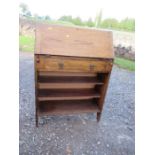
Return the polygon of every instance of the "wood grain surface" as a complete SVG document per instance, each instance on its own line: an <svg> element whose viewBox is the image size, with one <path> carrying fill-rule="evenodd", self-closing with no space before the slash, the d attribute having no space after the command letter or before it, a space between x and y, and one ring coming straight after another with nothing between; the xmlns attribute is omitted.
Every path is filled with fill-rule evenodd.
<svg viewBox="0 0 155 155"><path fill-rule="evenodd" d="M48 26L50 25L41 25L36 27L36 36L35 53L38 54L60 55L67 56L85 57L98 58L112 58L114 57L113 46L112 32L110 31L100 30L87 28L71 27L54 25Z"/></svg>
<svg viewBox="0 0 155 155"><path fill-rule="evenodd" d="M38 58L38 60L40 61L36 62L36 66L38 71L52 71L69 72L107 72L111 71L112 67L112 63L113 64L111 60L107 61L92 59L82 58L70 57L66 57L60 56L62 57L54 56L39 55Z"/></svg>

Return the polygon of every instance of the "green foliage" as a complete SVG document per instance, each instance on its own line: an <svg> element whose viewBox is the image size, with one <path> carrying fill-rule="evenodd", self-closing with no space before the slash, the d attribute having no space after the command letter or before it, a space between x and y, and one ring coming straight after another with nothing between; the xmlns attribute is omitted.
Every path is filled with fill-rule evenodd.
<svg viewBox="0 0 155 155"><path fill-rule="evenodd" d="M72 16L62 16L62 17L58 19L61 21L67 21L71 22L72 20Z"/></svg>
<svg viewBox="0 0 155 155"><path fill-rule="evenodd" d="M93 22L91 18L89 18L85 23L86 26L91 27L95 27L95 23Z"/></svg>
<svg viewBox="0 0 155 155"><path fill-rule="evenodd" d="M100 25L101 28L108 28L113 29L118 28L119 23L116 19L112 18L108 18L108 19L103 20L101 24Z"/></svg>
<svg viewBox="0 0 155 155"><path fill-rule="evenodd" d="M84 25L84 23L81 19L80 17L75 17L77 18L72 19L72 23L76 25L80 25L80 26Z"/></svg>
<svg viewBox="0 0 155 155"><path fill-rule="evenodd" d="M135 20L133 19L126 18L120 22L119 25L119 29L124 30L131 31L135 31Z"/></svg>
<svg viewBox="0 0 155 155"><path fill-rule="evenodd" d="M86 21L82 21L80 17L73 18L72 16L61 16L63 17L59 18L59 21L66 21L72 23L76 25L83 26L94 27L110 29L118 30L129 31L134 32L135 30L135 21L134 19L126 18L120 21L116 20L118 19L113 18L109 18L102 20L102 11L100 11L97 15L95 19L95 21L94 21L90 18Z"/></svg>
<svg viewBox="0 0 155 155"><path fill-rule="evenodd" d="M115 57L114 63L120 67L126 69L131 70L129 71L134 71L135 69L135 62L133 61L122 58Z"/></svg>
<svg viewBox="0 0 155 155"><path fill-rule="evenodd" d="M102 28L112 29L119 30L129 31L134 32L135 30L135 20L133 19L126 18L120 21L120 22L113 18L109 18L104 20L103 20L100 26Z"/></svg>
<svg viewBox="0 0 155 155"><path fill-rule="evenodd" d="M86 25L85 24L81 19L80 17L72 18L72 16L61 16L63 17L59 18L59 21L65 21L70 22L76 25L82 26Z"/></svg>

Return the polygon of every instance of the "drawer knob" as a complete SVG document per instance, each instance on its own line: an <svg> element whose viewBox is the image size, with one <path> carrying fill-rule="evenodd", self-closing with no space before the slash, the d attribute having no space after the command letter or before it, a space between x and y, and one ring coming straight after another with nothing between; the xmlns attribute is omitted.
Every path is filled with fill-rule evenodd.
<svg viewBox="0 0 155 155"><path fill-rule="evenodd" d="M94 71L95 65L91 64L89 66L90 71Z"/></svg>
<svg viewBox="0 0 155 155"><path fill-rule="evenodd" d="M64 64L62 63L58 63L59 69L62 70L64 69Z"/></svg>

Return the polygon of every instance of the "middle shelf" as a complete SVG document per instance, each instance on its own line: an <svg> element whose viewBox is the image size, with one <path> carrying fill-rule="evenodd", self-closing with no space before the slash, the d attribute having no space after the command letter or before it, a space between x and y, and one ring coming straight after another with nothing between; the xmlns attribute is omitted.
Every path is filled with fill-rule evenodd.
<svg viewBox="0 0 155 155"><path fill-rule="evenodd" d="M99 98L100 96L100 94L96 91L93 89L42 89L38 90L38 99L39 101L52 100L70 100L68 99L77 100L84 99Z"/></svg>

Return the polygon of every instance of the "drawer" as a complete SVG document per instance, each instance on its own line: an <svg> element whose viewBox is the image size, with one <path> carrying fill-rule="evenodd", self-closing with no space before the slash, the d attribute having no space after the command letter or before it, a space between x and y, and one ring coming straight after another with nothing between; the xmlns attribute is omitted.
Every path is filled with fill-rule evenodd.
<svg viewBox="0 0 155 155"><path fill-rule="evenodd" d="M74 72L107 72L111 71L112 67L112 60L104 60L96 59L71 57L56 56L42 55L35 55L36 67L38 71L49 71Z"/></svg>

